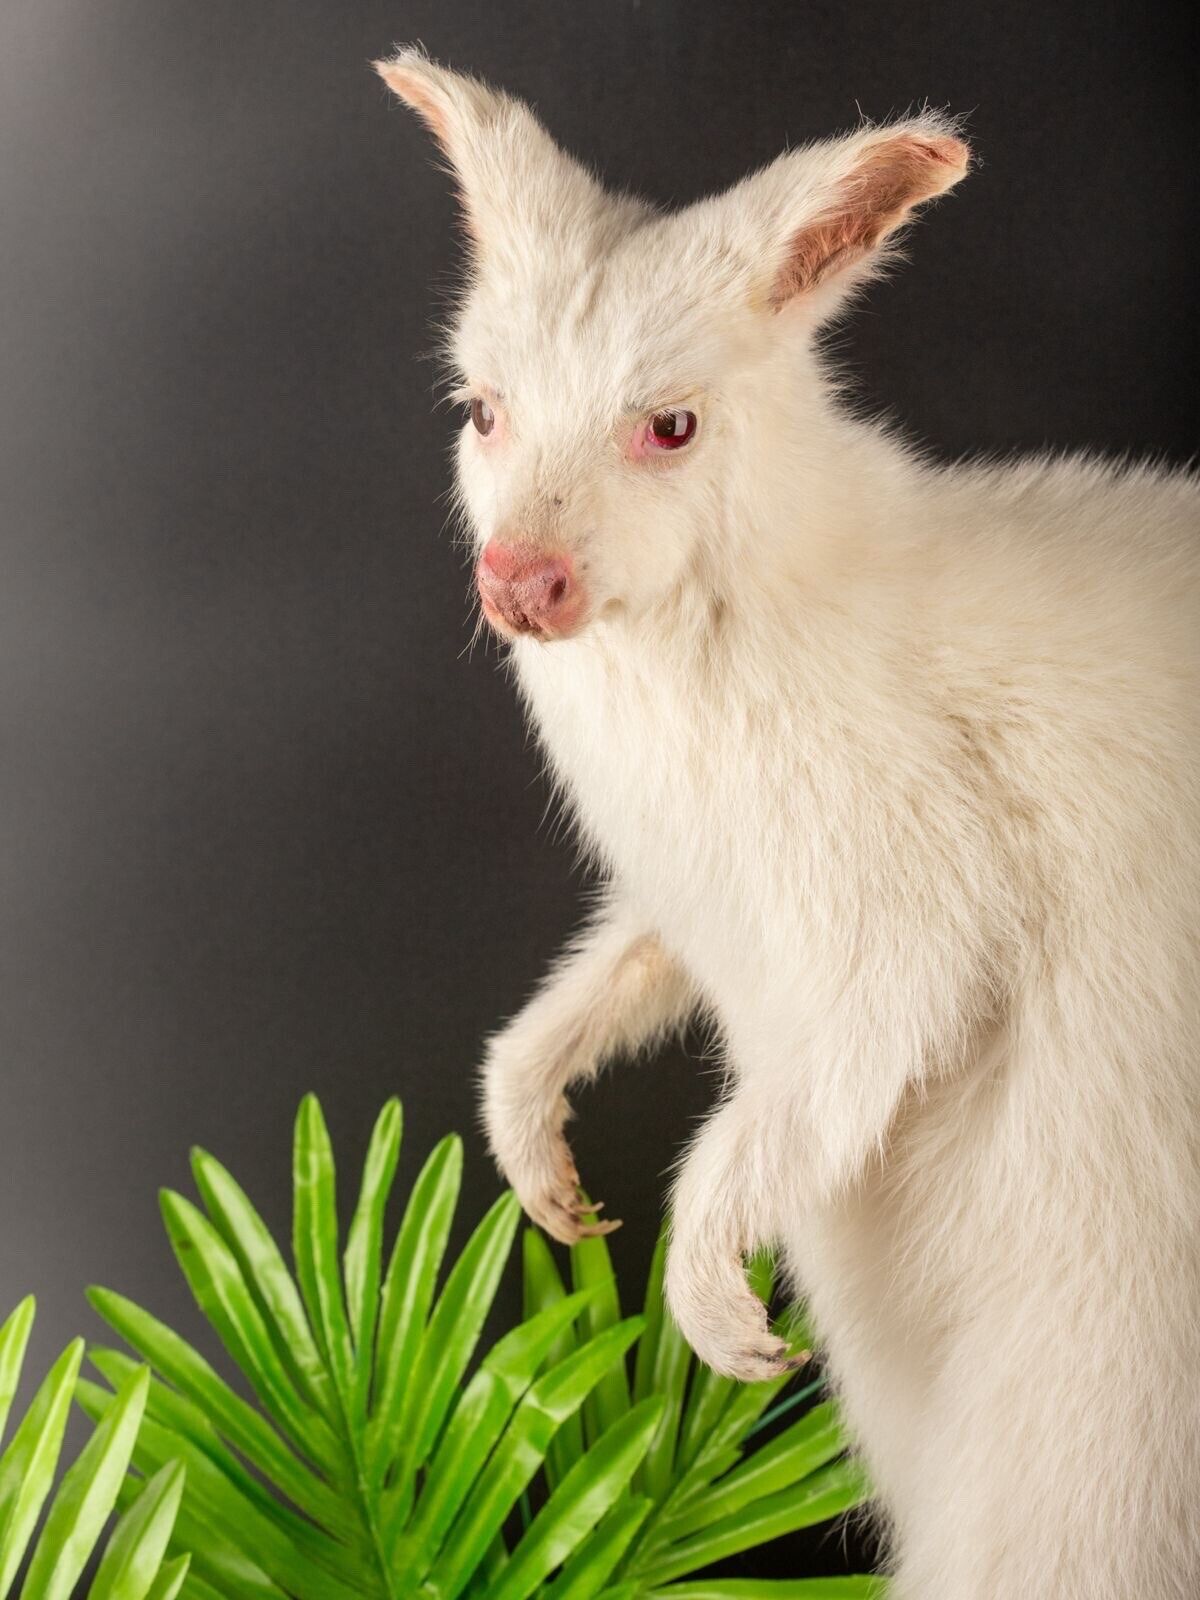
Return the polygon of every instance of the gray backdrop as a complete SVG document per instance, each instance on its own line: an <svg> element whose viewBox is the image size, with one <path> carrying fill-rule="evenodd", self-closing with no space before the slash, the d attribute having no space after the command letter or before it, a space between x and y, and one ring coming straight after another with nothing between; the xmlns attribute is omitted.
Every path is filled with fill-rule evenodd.
<svg viewBox="0 0 1200 1600"><path fill-rule="evenodd" d="M317 1088L350 1166L385 1095L399 1091L407 1109L406 1169L449 1127L467 1135L466 1221L498 1190L475 1127L473 1071L483 1033L518 1002L576 919L582 883L543 819L547 794L511 695L486 651L467 660L467 572L441 530L452 419L432 409L429 322L459 273L450 194L422 131L367 70L367 59L410 38L531 98L560 139L613 180L665 201L687 201L797 142L927 99L969 113L981 167L913 238L911 267L874 293L837 344L866 397L942 454L1083 445L1183 459L1193 447L1194 326L1189 303L1195 127L1190 35L1181 13L1100 3L758 5L609 0L604 5L243 0L6 0L0 12L0 853L0 1310L35 1289L39 1364L77 1330L98 1331L80 1296L90 1280L119 1287L186 1328L195 1324L157 1220L156 1186L187 1185L187 1147L202 1142L242 1174L271 1223L287 1233L289 1122L302 1091ZM669 1166L715 1087L696 1046L613 1076L582 1098L576 1143L584 1176L626 1222L615 1253L634 1280L647 1261ZM781 1551L737 1569L770 1572Z"/></svg>

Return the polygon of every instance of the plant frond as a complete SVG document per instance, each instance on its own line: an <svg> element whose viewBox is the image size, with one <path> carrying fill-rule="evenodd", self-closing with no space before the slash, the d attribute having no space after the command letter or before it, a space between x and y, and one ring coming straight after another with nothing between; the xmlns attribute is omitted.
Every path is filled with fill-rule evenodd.
<svg viewBox="0 0 1200 1600"><path fill-rule="evenodd" d="M97 1347L90 1360L107 1387L77 1377L76 1350L40 1404L48 1418L61 1385L113 1439L136 1391L141 1411L127 1463L176 1504L153 1600L434 1600L643 1600L660 1590L681 1600L738 1593L690 1581L713 1562L860 1504L868 1492L860 1467L847 1457L835 1406L785 1377L746 1387L700 1369L662 1302L665 1233L655 1252L640 1315L624 1316L609 1249L601 1234L571 1247L567 1283L544 1236L529 1228L522 1237L523 1320L480 1356L476 1352L512 1250L520 1213L514 1194L500 1194L453 1261L444 1262L463 1172L461 1141L443 1139L419 1170L388 1254L386 1210L400 1162L402 1119L398 1101L385 1104L372 1133L346 1238L337 1221L335 1155L319 1102L307 1095L295 1120L292 1265L242 1188L213 1156L196 1150L191 1161L201 1206L169 1190L161 1198L167 1234L196 1302L254 1398L247 1401L205 1356L144 1309L107 1289L90 1290L90 1303L139 1359ZM0 1419L11 1390L14 1355L28 1331L21 1308L0 1332ZM141 1480L125 1476L113 1496L129 1518ZM770 1296L772 1265L764 1258L751 1265L756 1288ZM140 1518L163 1541L158 1502L148 1502ZM798 1314L788 1312L776 1328L790 1339L805 1332ZM876 1591L846 1588L842 1600Z"/></svg>
<svg viewBox="0 0 1200 1600"><path fill-rule="evenodd" d="M173 1600L187 1573L189 1561L164 1562L184 1488L185 1466L173 1459L145 1485L127 1475L149 1393L151 1375L148 1367L129 1362L100 1423L53 1493L55 1475L83 1353L83 1341L77 1338L68 1346L42 1382L0 1461L0 1600L9 1593L24 1558L30 1558L21 1591L26 1600L69 1600L90 1558L102 1556L88 1595L94 1600ZM36 1305L28 1296L0 1328L0 1429L6 1419L16 1392ZM115 1525L105 1547L103 1536L112 1512L122 1498L128 1508ZM33 1533L47 1501L50 1505L36 1542Z"/></svg>

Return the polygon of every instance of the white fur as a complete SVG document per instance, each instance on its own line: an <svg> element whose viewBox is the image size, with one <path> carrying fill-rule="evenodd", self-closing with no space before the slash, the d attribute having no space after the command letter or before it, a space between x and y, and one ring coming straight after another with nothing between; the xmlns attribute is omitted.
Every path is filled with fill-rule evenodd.
<svg viewBox="0 0 1200 1600"><path fill-rule="evenodd" d="M486 385L503 413L502 437L460 439L460 488L478 547L494 535L569 554L590 601L586 627L551 645L521 636L510 651L523 699L608 888L603 911L527 1008L489 1043L485 1111L495 1154L532 1216L564 1240L582 1227L563 1129L568 1085L702 1009L718 1028L729 1064L727 1097L694 1144L676 1185L668 1290L673 1313L700 1355L720 1371L753 1378L775 1372L784 1353L745 1282L741 1257L760 1243L779 1243L819 1327L893 1533L896 1600L1182 1600L1200 1593L1200 1088L1197 1073L1198 488L1189 476L1073 459L940 469L840 406L812 343L817 328L880 258L850 253L780 308L772 290L804 231L866 191L857 176L884 138L954 141L953 125L931 114L789 154L727 194L669 216L603 192L516 103L406 51L380 71L433 125L463 187L474 265L452 346L466 391ZM624 446L639 414L685 404L701 419L695 444L668 461L631 462Z"/></svg>

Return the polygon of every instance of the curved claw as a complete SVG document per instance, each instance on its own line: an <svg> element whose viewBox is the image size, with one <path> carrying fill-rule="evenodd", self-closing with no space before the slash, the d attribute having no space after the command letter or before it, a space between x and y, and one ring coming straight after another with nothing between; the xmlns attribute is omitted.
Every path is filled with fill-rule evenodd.
<svg viewBox="0 0 1200 1600"><path fill-rule="evenodd" d="M618 1219L611 1219L582 1227L579 1231L581 1238L602 1237L614 1232L622 1226L622 1221Z"/></svg>

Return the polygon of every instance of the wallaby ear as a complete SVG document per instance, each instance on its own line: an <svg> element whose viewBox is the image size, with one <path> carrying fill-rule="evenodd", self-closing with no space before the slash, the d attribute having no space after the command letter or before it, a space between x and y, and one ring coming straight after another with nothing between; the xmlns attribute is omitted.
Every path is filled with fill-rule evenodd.
<svg viewBox="0 0 1200 1600"><path fill-rule="evenodd" d="M558 229L599 205L604 194L597 184L554 143L527 105L473 78L437 65L418 47L406 47L372 65L387 85L427 123L459 183L466 227L478 254L528 246L528 230L543 233Z"/></svg>
<svg viewBox="0 0 1200 1600"><path fill-rule="evenodd" d="M947 191L968 172L971 152L949 119L930 113L887 127L868 128L847 137L790 153L748 183L766 183L771 217L769 245L757 297L774 312L800 300L816 319L831 313L852 290L880 268L897 233L919 205Z"/></svg>
<svg viewBox="0 0 1200 1600"><path fill-rule="evenodd" d="M443 68L430 60L418 46L400 48L391 58L374 61L374 69L393 92L423 118L459 178L470 165L472 144L478 145L503 118L506 110L517 112L518 105L474 78Z"/></svg>

